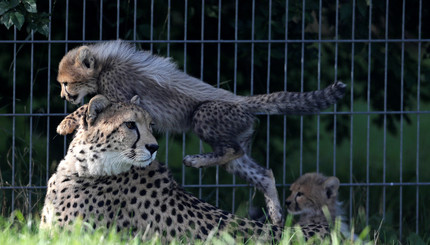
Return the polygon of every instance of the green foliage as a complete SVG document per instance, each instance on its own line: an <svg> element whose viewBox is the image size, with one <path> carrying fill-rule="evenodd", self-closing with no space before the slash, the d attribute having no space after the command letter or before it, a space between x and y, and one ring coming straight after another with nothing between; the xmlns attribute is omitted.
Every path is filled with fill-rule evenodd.
<svg viewBox="0 0 430 245"><path fill-rule="evenodd" d="M30 218L26 219L21 212L17 211L7 218L0 216L0 239L3 245L22 244L50 244L54 245L69 244L103 244L107 245L114 244L162 244L159 236L155 235L153 237L149 237L143 234L132 235L126 232L118 232L114 229L101 228L93 229L91 224L78 220L65 229L58 227L54 227L48 230L44 229L39 229L39 220ZM309 244L319 244L323 245L334 244L334 245L341 244L375 244L371 241L368 241L369 233L362 233L355 241L341 234L340 229L339 220L336 224L330 237L324 238L315 237L306 241L299 227L292 227L292 221L291 216L289 216L282 239L279 244L292 244L296 245ZM217 237L213 231L205 241L194 241L193 244L211 244L215 245L228 244L262 244L252 240L245 241L245 243L236 241L230 234L222 233ZM186 242L178 239L169 244L189 244Z"/></svg>
<svg viewBox="0 0 430 245"><path fill-rule="evenodd" d="M8 30L13 24L19 31L26 22L27 24L27 30L28 34L31 30L41 33L45 36L49 36L48 35L49 14L45 13L46 12L38 13L36 4L36 0L2 0L0 3L0 21Z"/></svg>

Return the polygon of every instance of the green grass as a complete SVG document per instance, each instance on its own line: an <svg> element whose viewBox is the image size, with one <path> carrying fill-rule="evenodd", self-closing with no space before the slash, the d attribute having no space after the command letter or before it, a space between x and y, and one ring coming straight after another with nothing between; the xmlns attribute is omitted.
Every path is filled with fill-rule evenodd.
<svg viewBox="0 0 430 245"><path fill-rule="evenodd" d="M13 244L72 244L101 244L105 245L114 244L163 244L158 236L147 237L143 234L133 236L125 232L118 233L112 229L101 228L93 229L91 225L82 221L78 221L68 229L61 229L57 227L49 230L39 229L39 219L25 218L19 211L7 218L0 216L0 240L2 245ZM370 233L369 229L365 229L359 236L359 240L354 241L340 234L340 223L336 223L331 236L324 239L317 238L306 241L301 232L297 227L285 229L284 237L280 244L362 244L374 244L377 243L368 239ZM212 236L204 241L197 241L193 244L212 244L216 245L227 244L261 244L255 241L247 241L244 243L238 243L228 234L222 234L219 236ZM181 240L171 241L171 244L184 244ZM287 222L291 223L291 216Z"/></svg>

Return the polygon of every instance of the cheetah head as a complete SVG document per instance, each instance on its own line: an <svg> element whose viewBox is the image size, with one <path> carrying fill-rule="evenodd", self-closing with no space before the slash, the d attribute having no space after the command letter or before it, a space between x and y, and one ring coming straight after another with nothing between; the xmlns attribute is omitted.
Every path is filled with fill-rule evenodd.
<svg viewBox="0 0 430 245"><path fill-rule="evenodd" d="M61 86L61 98L65 99L74 104L77 104L81 102L83 97L88 94L94 94L98 91L98 86L97 82L101 67L98 63L94 54L92 54L88 46L83 46L70 50L60 61L57 79Z"/></svg>
<svg viewBox="0 0 430 245"><path fill-rule="evenodd" d="M72 162L79 176L93 176L114 175L127 171L133 166L144 167L148 165L155 159L158 148L157 142L155 138L152 134L152 123L151 118L147 112L137 105L140 101L138 96L133 97L130 103L110 103L103 95L98 95L91 99L88 105L83 105L83 110L85 113L76 119L79 123L75 136L70 144L69 149L64 161L69 166Z"/></svg>
<svg viewBox="0 0 430 245"><path fill-rule="evenodd" d="M337 208L337 195L340 182L337 177L326 177L317 173L307 173L302 176L293 183L290 188L291 194L286 200L285 203L287 209L289 213L294 215L321 214L323 206L327 206L330 211Z"/></svg>

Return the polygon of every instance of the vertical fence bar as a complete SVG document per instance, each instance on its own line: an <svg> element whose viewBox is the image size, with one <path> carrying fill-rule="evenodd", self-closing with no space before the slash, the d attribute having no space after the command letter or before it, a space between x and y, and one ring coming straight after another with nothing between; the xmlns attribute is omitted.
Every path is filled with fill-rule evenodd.
<svg viewBox="0 0 430 245"><path fill-rule="evenodd" d="M416 154L416 186L417 184L416 191L416 226L415 228L417 235L419 231L419 191L420 187L419 183L420 175L419 177L420 154L420 143L419 145L420 137L420 99L421 77L421 47L422 43L421 41L422 19L422 0L420 0L419 3L419 15L418 38L418 53L417 60L418 58L417 79L417 112L418 110L417 117L417 136L416 149L417 147Z"/></svg>
<svg viewBox="0 0 430 245"><path fill-rule="evenodd" d="M100 0L100 10L99 25L99 40L102 40L102 36L103 24L103 0Z"/></svg>
<svg viewBox="0 0 430 245"><path fill-rule="evenodd" d="M269 0L269 6L268 27L268 46L267 67L267 88L266 93L269 94L270 92L270 86L271 56L271 32L272 4L272 0ZM266 168L271 168L269 167L270 157L270 116L268 113L266 117L267 118L266 139Z"/></svg>
<svg viewBox="0 0 430 245"><path fill-rule="evenodd" d="M238 4L238 0L236 0L235 3L235 22L234 43L234 78L233 93L236 94L237 92L237 54L238 36L238 10L239 6Z"/></svg>
<svg viewBox="0 0 430 245"><path fill-rule="evenodd" d="M252 6L251 33L251 65L250 84L250 95L253 95L254 93L254 61L255 39L254 34L255 36L255 0L252 1Z"/></svg>
<svg viewBox="0 0 430 245"><path fill-rule="evenodd" d="M120 36L119 32L120 26L120 0L117 0L117 24L116 33L116 37L118 40Z"/></svg>
<svg viewBox="0 0 430 245"><path fill-rule="evenodd" d="M349 183L352 184L353 179L353 138L354 134L353 133L353 129L354 115L352 114L354 110L354 66L355 46L355 42L353 42L351 44L351 85L350 93L351 91L350 106L350 113L351 111L350 122L350 164ZM353 0L352 13L352 26L351 39L354 41L355 39L355 16L356 2L357 1ZM350 188L349 205L349 220L352 220L353 188L351 184Z"/></svg>
<svg viewBox="0 0 430 245"><path fill-rule="evenodd" d="M238 29L238 0L236 0L235 3L235 30L234 53L234 87L233 91L235 95L236 94L236 90L237 68L237 43L238 37L237 33ZM236 212L235 211L235 203L236 193L236 189L237 188L233 187L232 192L232 213ZM236 183L236 177L233 173L232 180L234 186Z"/></svg>
<svg viewBox="0 0 430 245"><path fill-rule="evenodd" d="M302 27L301 32L302 30L301 39L302 43L301 44L301 92L305 91L304 90L304 59L305 31L305 0L303 0L302 3ZM300 177L303 173L303 116L300 116L300 158L299 162L300 166Z"/></svg>
<svg viewBox="0 0 430 245"><path fill-rule="evenodd" d="M86 0L84 0L83 3L83 11L82 15L83 20L82 25L82 41L86 40L85 33L86 33L85 29L86 23ZM81 104L84 104L84 98L81 99Z"/></svg>
<svg viewBox="0 0 430 245"><path fill-rule="evenodd" d="M338 56L338 42L339 36L338 38L339 21L338 23L339 15L339 0L336 0L336 10L335 31L335 54L334 75L334 79L336 83L337 81L337 76ZM333 134L333 176L336 176L336 158L337 128L337 104L334 104Z"/></svg>
<svg viewBox="0 0 430 245"><path fill-rule="evenodd" d="M48 55L47 76L47 115L48 113L47 120L47 125L46 148L46 183L48 182L49 178L49 167L50 139L50 115L49 117L50 111L50 93L51 87L50 89L51 73L51 43L48 43ZM52 0L49 0L49 15L50 13L49 19L48 30L49 28L48 37L48 41L51 41L51 33L52 27L51 23L52 5Z"/></svg>
<svg viewBox="0 0 430 245"><path fill-rule="evenodd" d="M86 0L83 0L83 17L82 32L82 40L85 40L85 34L86 18Z"/></svg>
<svg viewBox="0 0 430 245"><path fill-rule="evenodd" d="M170 34L171 16L171 0L168 0L168 4L167 23L167 56L170 57ZM165 144L166 153L165 154L165 160L166 166L169 166L169 153L168 155L169 149L169 131L166 131L165 136L166 143Z"/></svg>
<svg viewBox="0 0 430 245"><path fill-rule="evenodd" d="M167 56L171 57L170 56L170 39L171 17L171 0L168 0L168 4L167 23ZM167 138L167 133L166 136Z"/></svg>
<svg viewBox="0 0 430 245"><path fill-rule="evenodd" d="M201 3L201 34L200 53L200 80L204 81L203 80L204 60L204 17L205 10L204 12L205 6L204 0L202 0ZM202 198L202 186L201 188L202 182L202 170L200 167L198 171L199 173L199 198ZM202 140L199 140L199 153L202 153L203 147L203 145Z"/></svg>
<svg viewBox="0 0 430 245"><path fill-rule="evenodd" d="M317 78L317 87L318 91L320 89L321 79L321 49L322 21L322 0L319 0L319 8L318 13L319 17L318 22L318 65L317 69L318 73ZM320 143L320 120L321 118L319 113L317 116L317 134L316 155L316 172L320 172Z"/></svg>
<svg viewBox="0 0 430 245"><path fill-rule="evenodd" d="M184 13L184 68L183 68L185 73L187 69L187 29L188 19L187 21L188 15L188 0L185 0ZM185 155L186 139L186 135L184 132L182 135L182 157L183 159ZM184 187L185 183L185 167L182 163L182 184Z"/></svg>
<svg viewBox="0 0 430 245"><path fill-rule="evenodd" d="M12 122L12 182L12 186L15 186L15 158L16 128L16 119L15 115L16 111L16 71L17 49L17 33L16 26L14 26L14 37L13 52L14 56L13 63L13 92L12 111L13 115ZM11 203L12 213L15 209L15 190L12 190L12 201Z"/></svg>
<svg viewBox="0 0 430 245"><path fill-rule="evenodd" d="M282 187L283 185L282 192L282 200L286 200L286 193L285 189L286 183L286 155L287 133L287 118L285 114L283 117L283 157L282 155L283 162L283 166ZM287 91L287 87L288 67L288 44L289 43L285 42L284 47L284 91ZM289 2L290 1L286 0L285 13L285 39L287 42L288 38L288 17L289 19L288 10Z"/></svg>
<svg viewBox="0 0 430 245"><path fill-rule="evenodd" d="M33 112L33 90L34 68L34 32L35 31L31 30L31 54L30 75L30 104L29 111L31 115ZM29 182L28 186L31 187L32 185L32 177L33 171L32 166L33 158L32 160L33 154L32 155L33 147L33 116L30 116L29 121L30 126L29 129ZM31 212L31 207L32 199L31 194L31 190L29 187L28 192L28 213L30 216Z"/></svg>
<svg viewBox="0 0 430 245"><path fill-rule="evenodd" d="M136 41L137 31L137 0L134 0L134 4L133 17L133 41ZM170 5L169 6L169 12L170 10ZM169 5L170 3L170 1L171 0L169 0ZM135 44L136 46L136 43ZM167 162L166 163L167 165Z"/></svg>
<svg viewBox="0 0 430 245"><path fill-rule="evenodd" d="M221 60L220 54L221 52L221 42L220 44L221 38L221 19L222 15L221 12L222 4L222 0L218 0L218 20L217 47L217 88L220 88L220 72L221 66L220 68ZM216 171L215 182L216 186L217 186L215 190L216 192L216 199L215 204L218 208L219 204L219 186L218 188L219 182L219 167L220 166L216 165Z"/></svg>
<svg viewBox="0 0 430 245"><path fill-rule="evenodd" d="M250 95L253 95L254 91L254 59L255 41L254 37L255 29L255 0L253 0L252 3L252 8L251 27L251 65L250 84ZM251 208L252 204L252 188L250 185L249 190L249 208ZM250 152L252 148L252 144L250 148ZM248 153L251 154L251 153L252 152Z"/></svg>
<svg viewBox="0 0 430 245"><path fill-rule="evenodd" d="M69 24L68 26L69 8L69 0L66 0L66 8L65 25L65 53L67 53L68 49L68 30ZM67 149L67 135L63 136L63 155L66 155ZM64 113L67 113L67 102L65 99L64 104Z"/></svg>
<svg viewBox="0 0 430 245"><path fill-rule="evenodd" d="M151 0L151 11L150 28L150 50L152 54L153 52L153 39L154 41L153 37L154 21L153 22L154 18L154 0ZM186 4L187 6L187 1Z"/></svg>
<svg viewBox="0 0 430 245"><path fill-rule="evenodd" d="M402 31L401 54L401 83L400 110L401 114L400 115L400 158L399 160L400 164L399 169L400 181L401 185L403 181L403 144L403 113L404 105L403 107L404 101L404 61L405 29L405 0L403 0L402 15ZM400 184L399 191L399 240L402 241L402 222L403 216L402 218L403 198L403 188Z"/></svg>
<svg viewBox="0 0 430 245"><path fill-rule="evenodd" d="M370 225L369 224L369 207L370 197L369 199L370 191L370 136L370 114L367 115L366 148L366 226ZM367 70L368 68L367 81L367 112L370 112L370 88L371 82L370 84L371 78L371 50L372 44L371 40L372 32L372 0L369 0L369 9L368 32L368 65Z"/></svg>
<svg viewBox="0 0 430 245"><path fill-rule="evenodd" d="M383 132L383 183L384 184L385 184L386 180L386 151L387 151L386 147L387 125L387 80L388 58L388 34L389 12L389 0L386 0L386 16L385 21L386 25L385 26L385 48L384 79L384 116L383 123L384 127ZM385 220L385 215L386 201L385 203L386 195L386 187L383 185L383 207L383 212L382 219Z"/></svg>

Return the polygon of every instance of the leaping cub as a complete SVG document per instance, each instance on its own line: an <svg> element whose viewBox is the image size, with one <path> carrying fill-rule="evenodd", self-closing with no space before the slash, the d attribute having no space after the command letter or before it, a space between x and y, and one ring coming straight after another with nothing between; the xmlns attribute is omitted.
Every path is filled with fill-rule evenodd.
<svg viewBox="0 0 430 245"><path fill-rule="evenodd" d="M282 226L281 208L272 171L259 166L246 152L250 147L253 131L253 124L256 113L280 114L297 114L315 112L325 109L343 97L346 85L338 82L322 90L303 93L291 92L280 92L251 96L237 96L230 92L210 85L179 70L170 59L153 55L149 52L136 50L134 46L119 40L78 47L68 52L60 62L57 81L61 84L61 97L75 104L79 103L86 94L102 94L111 102L128 101L136 94L141 98L140 105L153 117L155 129L160 131L183 132L191 130L212 147L214 152L187 156L183 159L184 165L198 168L217 165L223 166L229 173L235 174L253 184L263 192L272 222ZM81 112L77 112L69 116L69 127L57 129L58 134L67 134L77 126L75 116L79 116Z"/></svg>

